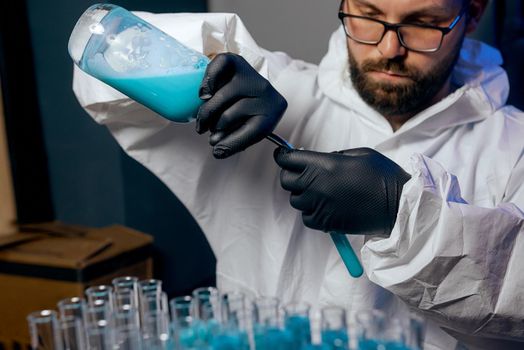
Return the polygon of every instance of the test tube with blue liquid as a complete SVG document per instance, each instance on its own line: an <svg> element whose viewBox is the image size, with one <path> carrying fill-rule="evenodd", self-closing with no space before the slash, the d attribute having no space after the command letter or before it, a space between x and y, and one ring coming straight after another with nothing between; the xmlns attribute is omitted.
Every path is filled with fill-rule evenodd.
<svg viewBox="0 0 524 350"><path fill-rule="evenodd" d="M328 350L348 350L349 346L348 337L346 317L346 312L344 308L333 306L329 306L321 309L321 333L322 343L326 346Z"/></svg>
<svg viewBox="0 0 524 350"><path fill-rule="evenodd" d="M394 317L387 317L382 311L376 310L365 310L359 312L356 316L358 327L358 350L374 350L378 349L389 350L411 350L407 343L406 332L409 331L409 325Z"/></svg>
<svg viewBox="0 0 524 350"><path fill-rule="evenodd" d="M192 294L193 315L193 325L196 336L196 342L197 346L210 346L211 340L220 331L220 326L219 322L220 318L219 309L219 293L217 289L213 287L202 287L194 290Z"/></svg>
<svg viewBox="0 0 524 350"><path fill-rule="evenodd" d="M249 350L250 346L249 335L249 329L251 325L252 311L248 306L248 300L243 292L228 292L219 294L219 320L220 324L218 333L212 338L211 345L214 350Z"/></svg>
<svg viewBox="0 0 524 350"><path fill-rule="evenodd" d="M421 315L411 311L409 318L408 325L406 326L407 332L406 341L407 347L411 350L422 350L425 336L425 323L423 318Z"/></svg>
<svg viewBox="0 0 524 350"><path fill-rule="evenodd" d="M197 343L197 335L195 331L193 313L193 305L191 296L183 296L172 299L170 302L171 313L172 317L171 328L174 340L174 348L177 350L185 350L196 349Z"/></svg>
<svg viewBox="0 0 524 350"><path fill-rule="evenodd" d="M383 334L385 326L386 318L384 313L378 310L362 310L357 313L356 318L358 330L358 350L377 350L379 347L384 348L383 341Z"/></svg>
<svg viewBox="0 0 524 350"><path fill-rule="evenodd" d="M285 329L291 333L292 343L289 349L295 350L299 350L311 344L310 310L310 304L303 302L293 302L285 305L284 308L284 323Z"/></svg>
<svg viewBox="0 0 524 350"><path fill-rule="evenodd" d="M257 350L288 350L292 345L292 333L281 328L279 310L280 306L279 299L275 297L260 297L255 300L255 322L253 328L255 348Z"/></svg>

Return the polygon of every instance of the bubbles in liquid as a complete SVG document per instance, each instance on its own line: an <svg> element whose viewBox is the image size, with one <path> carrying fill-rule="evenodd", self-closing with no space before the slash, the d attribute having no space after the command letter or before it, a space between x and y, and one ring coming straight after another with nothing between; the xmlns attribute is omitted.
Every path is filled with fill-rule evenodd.
<svg viewBox="0 0 524 350"><path fill-rule="evenodd" d="M113 34L112 34L108 36L107 39L107 43L111 45L112 43L116 38L117 37Z"/></svg>
<svg viewBox="0 0 524 350"><path fill-rule="evenodd" d="M95 23L89 26L89 28L90 32L94 34L103 34L104 32L104 28L102 24L98 23Z"/></svg>
<svg viewBox="0 0 524 350"><path fill-rule="evenodd" d="M108 35L107 42L109 46L104 53L104 57L111 68L117 72L125 72L140 69L145 69L149 67L148 56L151 50L151 40L146 33L136 31L136 26L125 30L116 35Z"/></svg>
<svg viewBox="0 0 524 350"><path fill-rule="evenodd" d="M131 23L123 21L116 28L103 22L91 26L91 31L106 34L106 36L102 36L105 45L97 47L93 45L93 49L102 49L102 57L97 58L86 53L85 57L91 57L87 63L93 68L96 61L97 70L103 70L103 74L115 77L134 76L161 76L167 74L184 74L199 70L207 64L207 58L186 47L164 33L146 23L135 22ZM103 20L110 24L112 19L108 17ZM98 45L97 41L92 42ZM104 63L99 58L103 58Z"/></svg>

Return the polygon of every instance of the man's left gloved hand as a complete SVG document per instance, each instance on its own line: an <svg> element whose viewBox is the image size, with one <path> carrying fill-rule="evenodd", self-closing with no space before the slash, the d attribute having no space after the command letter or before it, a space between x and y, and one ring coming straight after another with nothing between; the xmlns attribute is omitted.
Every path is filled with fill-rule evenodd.
<svg viewBox="0 0 524 350"><path fill-rule="evenodd" d="M278 148L274 154L275 161L282 169L280 178L282 187L291 193L290 204L302 212L304 224L311 228L326 231L338 231L351 234L371 234L390 235L396 219L402 187L410 179L410 175L394 162L378 152L368 148L360 148L330 153L326 153Z"/></svg>
<svg viewBox="0 0 524 350"><path fill-rule="evenodd" d="M213 148L213 155L217 158L224 158L243 150L261 140L272 132L287 108L287 103L283 96L242 57L231 53L223 53L216 56L208 66L199 93L201 99L206 100L197 113L196 128L198 133L211 132L209 142Z"/></svg>

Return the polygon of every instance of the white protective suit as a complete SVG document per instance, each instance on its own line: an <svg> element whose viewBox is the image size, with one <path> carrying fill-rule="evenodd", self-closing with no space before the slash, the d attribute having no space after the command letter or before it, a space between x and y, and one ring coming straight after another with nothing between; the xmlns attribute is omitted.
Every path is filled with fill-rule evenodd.
<svg viewBox="0 0 524 350"><path fill-rule="evenodd" d="M367 276L355 280L349 276L329 236L305 227L298 212L289 205L289 194L279 185L279 170L272 157L275 146L265 140L226 161L212 158L207 135L196 135L194 124L173 124L79 70L75 71L74 90L81 104L98 123L106 125L125 151L157 175L187 207L204 232L217 258L217 284L223 290L241 289L257 295L278 295L283 301L302 300L317 305L337 304L352 310L379 308L393 316L407 312L406 304L422 313L428 322L425 349L454 349L458 346L453 334L471 349L483 348L524 349L524 345L495 339L502 338L524 341L524 249L523 214L519 208L524 208L524 163L522 159L524 140L524 114L511 106L504 106L509 87L499 52L486 45L466 39L453 79L461 87L441 101L416 115L394 133L384 118L362 101L348 78L346 38L341 27L333 34L327 54L318 67L292 58L282 53L270 53L258 47L237 16L229 14L137 14L189 46L208 54L229 51L241 54L287 98L289 107L275 132L300 148L327 152L358 147L371 147L382 153L411 173L412 179L404 186L396 225L389 239L348 236L355 250L360 253Z"/></svg>

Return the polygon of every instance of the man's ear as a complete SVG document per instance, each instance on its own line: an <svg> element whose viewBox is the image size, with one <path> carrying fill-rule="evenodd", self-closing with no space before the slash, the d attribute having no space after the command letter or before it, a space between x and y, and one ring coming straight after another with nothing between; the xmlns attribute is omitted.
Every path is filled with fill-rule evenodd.
<svg viewBox="0 0 524 350"><path fill-rule="evenodd" d="M481 18L487 6L488 0L467 0L470 2L467 14L467 24L466 33L469 34L475 31L477 28Z"/></svg>

